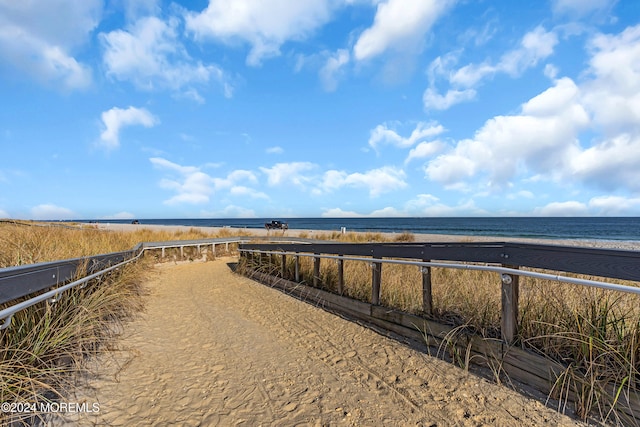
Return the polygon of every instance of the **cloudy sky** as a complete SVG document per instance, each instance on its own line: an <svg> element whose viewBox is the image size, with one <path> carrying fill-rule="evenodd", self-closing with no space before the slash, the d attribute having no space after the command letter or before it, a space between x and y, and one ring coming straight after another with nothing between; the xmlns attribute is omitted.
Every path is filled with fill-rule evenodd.
<svg viewBox="0 0 640 427"><path fill-rule="evenodd" d="M205 0L183 1L137 0L0 0L0 218L60 219L246 217L395 216L525 216L640 215L640 3L636 0Z"/></svg>

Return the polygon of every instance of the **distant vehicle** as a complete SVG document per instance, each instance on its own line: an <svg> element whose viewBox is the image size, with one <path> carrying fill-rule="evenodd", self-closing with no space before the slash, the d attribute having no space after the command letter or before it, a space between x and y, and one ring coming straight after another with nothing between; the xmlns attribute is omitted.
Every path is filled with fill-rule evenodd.
<svg viewBox="0 0 640 427"><path fill-rule="evenodd" d="M136 218L135 220L131 221L131 224L139 224L139 222Z"/></svg>
<svg viewBox="0 0 640 427"><path fill-rule="evenodd" d="M273 220L271 222L267 223L265 223L265 227L267 230L276 229L280 229L284 230L288 229L288 224L281 221Z"/></svg>

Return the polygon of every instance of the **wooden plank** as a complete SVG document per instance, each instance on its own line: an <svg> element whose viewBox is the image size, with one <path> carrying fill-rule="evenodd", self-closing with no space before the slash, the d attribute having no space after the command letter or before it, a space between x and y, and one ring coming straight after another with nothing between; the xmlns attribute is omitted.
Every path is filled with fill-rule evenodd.
<svg viewBox="0 0 640 427"><path fill-rule="evenodd" d="M381 289L382 267L382 263L374 261L372 265L372 292L371 301L373 305L380 305Z"/></svg>
<svg viewBox="0 0 640 427"><path fill-rule="evenodd" d="M425 266L421 267L422 279L422 309L423 313L430 316L433 312L432 288L431 275L431 267ZM429 261L425 259L424 261Z"/></svg>
<svg viewBox="0 0 640 427"><path fill-rule="evenodd" d="M341 258L337 260L338 279L338 283L337 290L338 294L341 295L344 293L344 260ZM338 255L341 256L343 255Z"/></svg>
<svg viewBox="0 0 640 427"><path fill-rule="evenodd" d="M283 254L281 256L281 277L284 278L285 278L286 274L286 256L287 255Z"/></svg>
<svg viewBox="0 0 640 427"><path fill-rule="evenodd" d="M135 256L136 250L126 251L81 258L77 258L59 261L47 262L0 269L0 304L14 300L67 282L76 277L79 268L86 268L86 274L91 274Z"/></svg>
<svg viewBox="0 0 640 427"><path fill-rule="evenodd" d="M320 282L320 268L321 258L317 256L315 257L314 257L313 278L313 285L314 287L318 287ZM314 255L318 255L320 254L316 254Z"/></svg>
<svg viewBox="0 0 640 427"><path fill-rule="evenodd" d="M510 264L529 267L605 277L615 278L625 280L640 281L640 251L630 251L549 245L530 245L507 243L504 251Z"/></svg>

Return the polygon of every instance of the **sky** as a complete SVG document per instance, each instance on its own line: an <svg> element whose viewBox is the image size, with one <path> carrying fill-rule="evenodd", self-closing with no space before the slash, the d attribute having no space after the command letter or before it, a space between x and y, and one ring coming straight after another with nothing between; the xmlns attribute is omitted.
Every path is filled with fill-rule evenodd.
<svg viewBox="0 0 640 427"><path fill-rule="evenodd" d="M470 216L640 216L640 3L636 0L214 0L179 1L141 0L0 0L0 218L33 219L75 219L406 216L431 217Z"/></svg>

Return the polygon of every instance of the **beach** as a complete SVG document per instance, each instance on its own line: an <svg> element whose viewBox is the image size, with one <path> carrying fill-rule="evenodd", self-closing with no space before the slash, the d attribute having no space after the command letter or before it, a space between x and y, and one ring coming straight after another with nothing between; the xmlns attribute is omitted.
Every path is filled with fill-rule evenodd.
<svg viewBox="0 0 640 427"><path fill-rule="evenodd" d="M340 230L309 230L305 229L269 230L262 228L210 227L173 225L105 223L91 224L86 223L81 225L96 227L103 230L124 231L132 231L144 229L148 229L156 231L183 232L194 229L206 234L215 235L221 232L233 233L238 232L261 237L272 236L297 237L304 236L312 239L325 237L335 233L340 233ZM640 250L640 241L569 239L548 239L493 236L439 234L424 234L412 233L416 242L520 242L536 244L557 245L577 246L627 250ZM401 233L378 233L391 241L398 237ZM348 233L355 233L366 234L362 232L351 232L347 230Z"/></svg>
<svg viewBox="0 0 640 427"><path fill-rule="evenodd" d="M238 426L411 425L440 426L585 425L543 405L544 396L532 399L508 387L499 385L414 349L407 345L232 272L234 256L208 262L165 263L157 265L148 284L150 294L145 311L134 321L125 325L120 339L94 362L85 384L68 400L99 408L98 412L66 414L58 425L165 426L175 425L192 426Z"/></svg>

